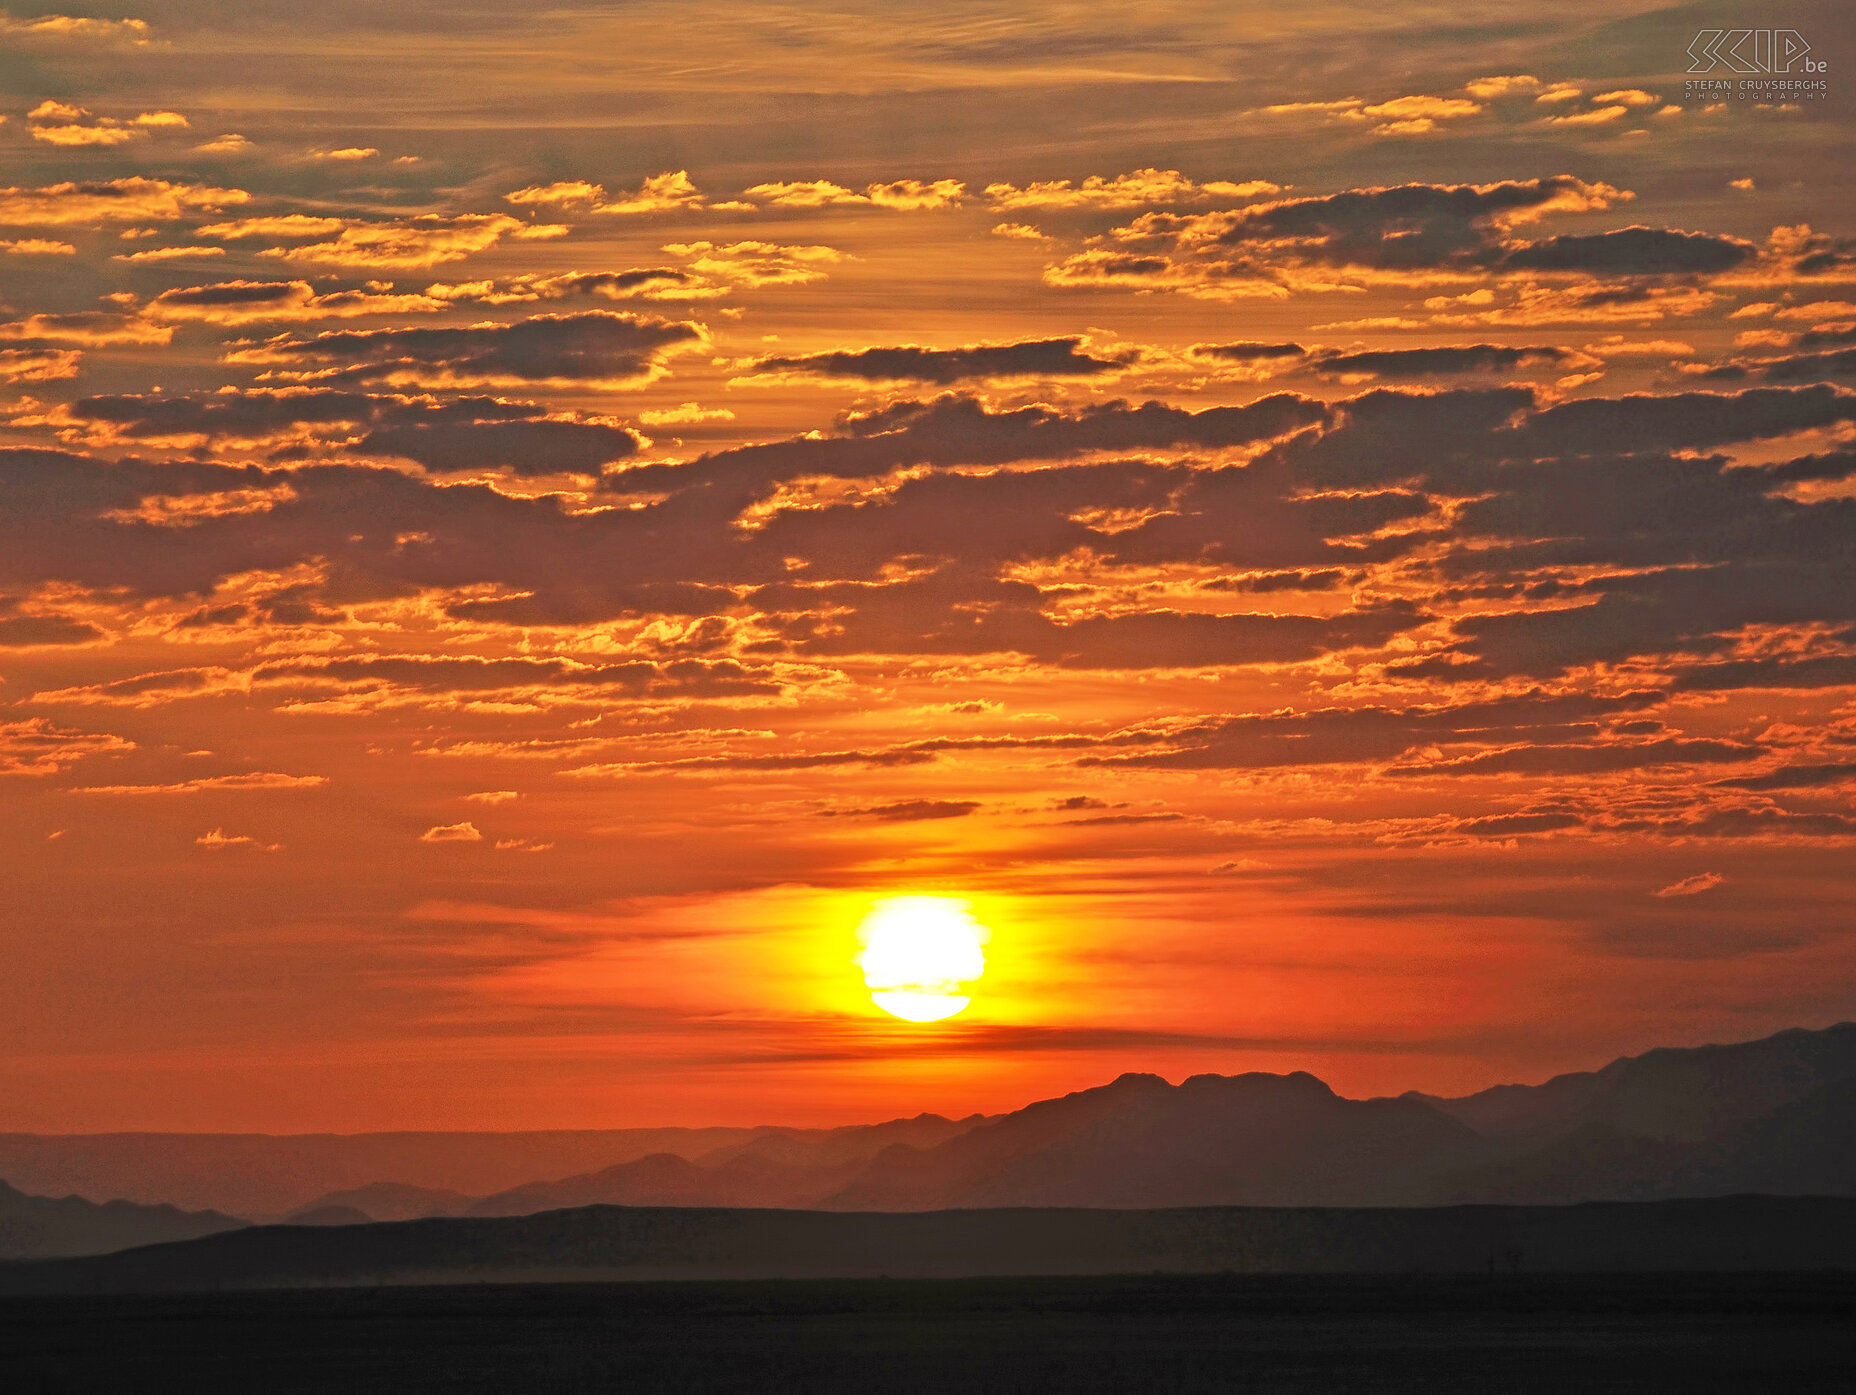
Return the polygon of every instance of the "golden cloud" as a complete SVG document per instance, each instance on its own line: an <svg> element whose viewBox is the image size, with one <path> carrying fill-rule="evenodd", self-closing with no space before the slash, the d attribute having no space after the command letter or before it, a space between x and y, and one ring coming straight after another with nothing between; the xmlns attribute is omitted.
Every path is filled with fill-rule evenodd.
<svg viewBox="0 0 1856 1395"><path fill-rule="evenodd" d="M59 226L108 222L133 223L174 221L194 212L209 211L247 202L251 196L247 191L133 176L105 181L68 181L36 188L0 187L0 224L19 226Z"/></svg>
<svg viewBox="0 0 1856 1395"><path fill-rule="evenodd" d="M379 269L421 269L461 259L494 246L506 236L518 239L549 239L565 236L570 229L562 225L528 223L507 215L466 214L449 217L429 215L394 223L349 223L335 239L292 248L266 248L258 255L288 261L314 262Z"/></svg>

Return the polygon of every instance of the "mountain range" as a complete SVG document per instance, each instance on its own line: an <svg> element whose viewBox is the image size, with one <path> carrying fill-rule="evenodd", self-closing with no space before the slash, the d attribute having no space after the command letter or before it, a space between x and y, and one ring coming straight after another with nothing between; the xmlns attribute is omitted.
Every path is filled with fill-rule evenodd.
<svg viewBox="0 0 1856 1395"><path fill-rule="evenodd" d="M1310 1074L1197 1075L1178 1084L1140 1073L1001 1115L950 1120L933 1115L840 1129L639 1130L581 1134L232 1136L118 1135L52 1139L0 1135L0 1172L20 1187L42 1178L67 1191L132 1182L140 1199L161 1195L265 1220L332 1226L433 1217L507 1217L595 1205L907 1212L973 1208L1398 1207L1662 1200L1740 1194L1856 1196L1856 1024L1793 1030L1750 1043L1652 1051L1533 1086L1505 1085L1456 1099L1410 1093L1396 1098L1344 1099Z"/></svg>
<svg viewBox="0 0 1856 1395"><path fill-rule="evenodd" d="M185 1212L168 1205L146 1206L120 1200L99 1204L77 1196L54 1198L26 1195L0 1181L0 1260L99 1254L134 1247L188 1239L248 1226L246 1221L214 1212Z"/></svg>

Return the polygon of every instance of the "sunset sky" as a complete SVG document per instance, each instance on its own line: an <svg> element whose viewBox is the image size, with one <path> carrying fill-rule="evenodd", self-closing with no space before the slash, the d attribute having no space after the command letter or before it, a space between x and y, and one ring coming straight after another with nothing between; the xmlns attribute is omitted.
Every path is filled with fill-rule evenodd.
<svg viewBox="0 0 1856 1395"><path fill-rule="evenodd" d="M1856 246L1847 7L1641 4L884 3L273 3L127 0L0 18L0 1130L346 1130L847 1122L1008 1108L1122 1073L1308 1069L1349 1095L1533 1081L1653 1046L1733 1040L1856 1017ZM857 965L859 921L887 896L952 897L991 932L970 1007L941 1023L904 1023L874 1006ZM1811 51L1763 92L1684 88L1698 31L1790 25Z"/></svg>

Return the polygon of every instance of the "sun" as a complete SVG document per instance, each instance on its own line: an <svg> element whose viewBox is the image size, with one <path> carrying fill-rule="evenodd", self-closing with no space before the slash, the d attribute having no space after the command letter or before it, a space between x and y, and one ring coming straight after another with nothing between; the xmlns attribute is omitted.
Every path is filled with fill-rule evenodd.
<svg viewBox="0 0 1856 1395"><path fill-rule="evenodd" d="M932 1022L955 1016L972 1002L962 989L985 972L983 945L990 933L972 917L969 903L957 898L915 895L883 898L872 907L857 929L862 948L856 958L875 1005L893 1016L915 1022Z"/></svg>

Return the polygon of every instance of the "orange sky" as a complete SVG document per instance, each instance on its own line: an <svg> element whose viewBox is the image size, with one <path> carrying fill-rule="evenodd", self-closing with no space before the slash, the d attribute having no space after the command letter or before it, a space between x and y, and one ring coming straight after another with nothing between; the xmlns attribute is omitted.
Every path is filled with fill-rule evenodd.
<svg viewBox="0 0 1856 1395"><path fill-rule="evenodd" d="M1517 28L1510 7L1148 5L1139 19L1072 6L569 5L541 21L503 6L331 5L312 14L180 0L135 10L0 19L0 1100L0 1130L371 1129L836 1122L1005 1108L1122 1073L1311 1069L1344 1093L1458 1090L1852 1016L1856 598L1856 245L1846 181L1850 107L1835 75L1780 102L1688 85L1690 22L1644 5L1573 4ZM856 968L856 924L879 897L966 897L992 932L987 972L958 1018L915 1026L876 1011ZM1830 56L1841 10L1805 5L1798 33Z"/></svg>

